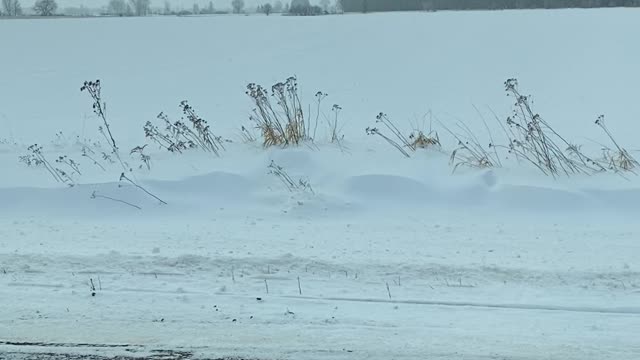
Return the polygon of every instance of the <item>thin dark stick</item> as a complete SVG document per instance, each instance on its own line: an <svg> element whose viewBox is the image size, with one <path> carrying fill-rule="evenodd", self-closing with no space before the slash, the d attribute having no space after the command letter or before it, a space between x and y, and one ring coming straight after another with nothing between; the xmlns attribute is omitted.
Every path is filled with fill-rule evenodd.
<svg viewBox="0 0 640 360"><path fill-rule="evenodd" d="M139 189L145 192L145 193L159 201L161 203L165 205L167 204L166 202L154 195L130 179L124 174L126 173L122 173L120 179L120 180L124 179Z"/></svg>
<svg viewBox="0 0 640 360"><path fill-rule="evenodd" d="M125 204L135 208L139 210L142 210L142 208L136 205L130 203L123 200L112 198L108 196L100 195L95 191L94 191L91 196L92 199L98 198L102 198Z"/></svg>
<svg viewBox="0 0 640 360"><path fill-rule="evenodd" d="M93 161L95 165L96 165L102 169L103 171L107 171L106 170L102 165L89 155L85 153L83 153L82 156L86 157Z"/></svg>
<svg viewBox="0 0 640 360"><path fill-rule="evenodd" d="M235 283L236 282L234 272L234 267L232 266L231 270L231 274L233 283Z"/></svg>

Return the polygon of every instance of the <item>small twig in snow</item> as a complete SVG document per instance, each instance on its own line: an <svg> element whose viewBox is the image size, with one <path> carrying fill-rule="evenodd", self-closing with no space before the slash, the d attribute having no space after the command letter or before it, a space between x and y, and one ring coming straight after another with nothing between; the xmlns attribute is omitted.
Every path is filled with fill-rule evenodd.
<svg viewBox="0 0 640 360"><path fill-rule="evenodd" d="M113 198L108 196L100 195L96 192L98 191L94 191L91 196L91 199L102 198L121 203L128 205L135 208L139 210L142 210L142 208L138 206L123 200Z"/></svg>
<svg viewBox="0 0 640 360"><path fill-rule="evenodd" d="M121 175L120 180L121 182L124 178L126 180L133 185L147 194L152 197L159 201L161 204L166 205L167 203L161 199L151 193L141 186L136 183L132 180L127 177L124 172Z"/></svg>

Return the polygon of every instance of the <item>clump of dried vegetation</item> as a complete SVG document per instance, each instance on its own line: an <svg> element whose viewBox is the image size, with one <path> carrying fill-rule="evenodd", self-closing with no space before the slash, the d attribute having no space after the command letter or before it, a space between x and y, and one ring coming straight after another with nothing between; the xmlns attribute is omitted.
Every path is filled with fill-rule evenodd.
<svg viewBox="0 0 640 360"><path fill-rule="evenodd" d="M487 122L476 108L486 130L488 140L482 140L479 133L460 120L451 128L438 121L439 125L458 143L449 155L449 162L454 172L462 167L479 169L502 167L505 160L514 159L518 163L529 164L545 175L554 177L596 173L610 171L620 174L635 173L640 164L630 151L617 140L607 126L603 114L594 122L605 134L611 146L602 145L602 155L598 158L587 155L581 146L573 143L549 122L534 110L532 96L521 93L517 78L504 81L504 91L514 100L512 113L503 121L493 114L503 134L503 139L495 139ZM342 108L335 103L330 109L330 114L323 112L323 102L329 95L320 91L315 94L315 115L311 115L312 106L304 110L296 77L291 77L274 85L269 89L253 83L247 85L246 94L255 105L249 118L260 135L255 135L248 127L241 126L240 139L244 142L255 142L261 138L263 147L284 147L314 144L318 136L318 126L328 128L328 142L343 145L341 114ZM215 134L209 122L202 118L186 100L178 104L182 115L179 120L172 120L166 113L159 113L156 123L147 120L143 127L146 138L161 149L177 154L196 149L219 157L229 141ZM102 140L89 145L87 140L77 142L82 148L82 156L105 172L113 163L121 166L119 182L131 185L163 204L167 204L139 184L132 173L133 169L123 157L107 117L106 104L102 98L102 83L98 80L84 82L80 90L90 95L92 108L99 121L98 132ZM429 125L428 130L415 129L405 133L382 111L376 117L376 125L365 129L368 135L378 136L408 159L417 151L428 149L442 151L443 146L440 134ZM29 154L18 157L26 166L41 167L57 182L73 186L81 175L81 164L66 155L46 155L42 145L35 144L28 147ZM289 191L314 191L306 179L293 180L281 166L271 162L269 172L280 179ZM138 159L138 169L152 170L151 156L145 150L149 143L132 148L128 156ZM56 134L55 148L59 151L67 140L61 132ZM139 208L137 205L94 192L91 197L115 200Z"/></svg>
<svg viewBox="0 0 640 360"><path fill-rule="evenodd" d="M226 150L224 146L225 140L220 136L214 134L208 122L197 114L194 108L186 100L181 102L179 106L183 116L180 120L172 121L167 114L162 112L156 117L163 122L160 126L154 124L150 121L147 121L143 128L146 137L155 143L161 148L174 153L182 153L187 150L192 149L200 149L220 157L220 151Z"/></svg>
<svg viewBox="0 0 640 360"><path fill-rule="evenodd" d="M28 147L29 154L25 155L19 156L19 161L30 167L44 167L49 175L57 182L71 186L75 185L74 175L81 175L79 168L79 164L66 156L61 156L55 159L55 165L50 162L43 151L43 146L36 144L34 144Z"/></svg>
<svg viewBox="0 0 640 360"><path fill-rule="evenodd" d="M572 143L539 114L534 111L531 96L520 93L517 79L508 79L504 84L506 94L515 100L512 114L503 122L494 115L504 133L504 141L500 142L495 140L486 121L477 109L488 135L488 141L481 140L478 134L463 122L457 121L454 130L439 122L440 126L456 140L457 146L451 153L449 159L454 172L461 167L478 168L503 167L503 159L514 157L518 163L528 163L546 175L555 177L582 174L589 175L609 170L617 172L632 172L639 166L638 162L626 148L622 147L605 125L604 116L600 116L595 122L605 133L614 147L603 146L603 157L598 159L586 154L580 146ZM431 130L427 133L417 132L405 136L386 114L380 112L375 119L379 127L366 127L366 134L379 136L407 157L418 149L433 148L441 148L441 142L437 132Z"/></svg>
<svg viewBox="0 0 640 360"><path fill-rule="evenodd" d="M101 92L102 88L100 80L94 81L85 81L82 87L80 88L81 92L87 92L93 101L92 106L94 113L101 120L101 124L98 128L99 133L102 134L111 149L111 153L122 167L122 171L118 181L121 183L125 180L132 185L158 201L162 204L166 204L166 202L150 192L131 178L125 175L133 170L128 165L123 159L114 136L111 130L111 126L108 120L106 112L106 102L103 101ZM140 152L142 156L143 162L147 161L147 165L150 170L150 158ZM105 154L105 159L112 159L109 155ZM83 148L83 155L87 156L86 152ZM143 146L141 150L145 148Z"/></svg>
<svg viewBox="0 0 640 360"><path fill-rule="evenodd" d="M439 136L437 132L433 130L426 132L419 130L415 130L406 137L402 132L389 118L387 114L381 112L376 117L376 124L380 124L386 130L382 130L378 127L367 127L365 131L367 135L376 135L382 138L399 151L406 157L410 157L410 152L414 152L419 149L426 149L433 148L440 149L441 145ZM391 133L388 136L387 132Z"/></svg>
<svg viewBox="0 0 640 360"><path fill-rule="evenodd" d="M607 127L605 123L604 115L600 115L594 123L603 130L615 147L615 150L605 146L602 148L603 154L603 162L610 170L618 172L622 171L626 171L635 173L634 169L640 165L627 149L623 147L616 141L614 137Z"/></svg>
<svg viewBox="0 0 640 360"><path fill-rule="evenodd" d="M262 133L264 147L298 145L313 138L310 133L312 127L305 118L298 92L298 86L296 77L290 77L284 82L278 83L272 86L271 93L263 87L254 83L248 84L246 93L252 100L255 106L250 119Z"/></svg>
<svg viewBox="0 0 640 360"><path fill-rule="evenodd" d="M297 79L296 77L289 77L283 82L278 82L271 87L271 91L260 85L253 83L247 85L246 94L255 106L249 119L261 133L264 147L278 146L282 147L295 146L305 143L313 143L317 136L318 126L320 122L322 101L329 95L320 91L316 93L316 114L314 119L310 118L311 109L305 113L300 97ZM338 143L344 138L340 134L341 129L339 119L339 114L342 108L335 103L332 108L333 117L323 116L330 131L330 142ZM243 137L247 140L256 139L243 127Z"/></svg>
<svg viewBox="0 0 640 360"><path fill-rule="evenodd" d="M290 192L297 192L295 191L314 193L313 189L308 179L304 178L299 178L298 180L294 180L283 167L277 164L272 160L268 167L269 171L269 174L276 176L285 186Z"/></svg>
<svg viewBox="0 0 640 360"><path fill-rule="evenodd" d="M508 152L516 155L517 159L523 160L534 165L544 174L556 177L560 175L591 174L604 170L601 165L583 153L579 147L571 143L554 129L550 123L532 109L530 96L522 95L518 88L518 81L514 79L509 79L504 83L507 94L515 99L513 115L507 118L507 124L509 128L509 142L507 146Z"/></svg>

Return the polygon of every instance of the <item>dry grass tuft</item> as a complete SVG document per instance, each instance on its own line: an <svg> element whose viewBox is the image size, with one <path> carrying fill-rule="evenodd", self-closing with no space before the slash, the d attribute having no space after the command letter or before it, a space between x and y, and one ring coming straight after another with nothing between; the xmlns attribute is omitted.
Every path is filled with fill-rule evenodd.
<svg viewBox="0 0 640 360"><path fill-rule="evenodd" d="M450 163L453 167L453 173L461 166L462 166L480 169L488 168L492 168L496 166L487 153L478 153L470 149L467 145L464 145L459 147L453 151L450 157Z"/></svg>
<svg viewBox="0 0 640 360"><path fill-rule="evenodd" d="M307 112L303 111L296 77L289 78L272 86L270 91L260 85L253 83L247 85L246 95L250 97L255 107L250 115L250 119L261 133L264 147L278 146L282 147L295 146L307 143L307 144L315 142L319 123L323 117L330 133L330 142L342 146L341 141L345 138L341 133L342 128L339 119L339 114L342 108L335 103L331 109L333 114L329 117L322 110L322 102L329 95L320 91L316 92L315 116L311 116L311 105ZM253 139L253 137L248 137L244 128L243 137L244 141Z"/></svg>
<svg viewBox="0 0 640 360"><path fill-rule="evenodd" d="M154 142L161 148L173 153L182 153L190 149L199 149L220 156L221 151L226 150L223 143L228 141L214 134L208 122L199 116L191 105L185 100L180 103L179 107L184 116L179 121L172 121L166 113L161 113L156 117L164 123L164 127L160 127L147 120L143 128L146 137Z"/></svg>
<svg viewBox="0 0 640 360"><path fill-rule="evenodd" d="M570 143L561 135L546 121L538 114L533 111L531 97L523 95L519 92L517 79L508 79L504 84L507 95L515 98L514 110L513 115L507 118L507 123L511 136L507 148L509 152L516 155L516 157L532 164L545 174L555 177L563 174L567 176L578 174L592 174L603 170L602 166L581 152L580 148Z"/></svg>
<svg viewBox="0 0 640 360"><path fill-rule="evenodd" d="M440 140L437 132L432 131L426 134L422 131L418 131L413 133L409 136L410 144L410 148L414 149L425 149L437 147L435 148L441 148Z"/></svg>
<svg viewBox="0 0 640 360"><path fill-rule="evenodd" d="M306 121L298 92L298 86L296 77L289 77L285 82L281 82L273 85L270 92L262 86L252 83L248 85L246 93L252 100L256 106L250 118L261 132L263 139L263 143L264 147L298 145L307 140L313 140L310 133L311 125ZM273 98L275 105L271 102Z"/></svg>
<svg viewBox="0 0 640 360"><path fill-rule="evenodd" d="M461 135L452 131L443 124L441 124L445 130L451 134L458 141L458 147L452 151L449 162L453 167L453 173L461 166L480 169L498 167L502 165L495 147L490 143L488 147L494 150L493 152L486 149L468 127L458 124L458 125L465 135Z"/></svg>
<svg viewBox="0 0 640 360"><path fill-rule="evenodd" d="M614 145L616 149L614 150L607 147L603 147L603 162L609 169L617 172L622 171L631 172L636 173L632 171L640 165L638 162L625 148L621 147L607 127L604 120L604 115L600 115L595 122L606 134Z"/></svg>
<svg viewBox="0 0 640 360"><path fill-rule="evenodd" d="M435 148L440 149L441 145L438 133L432 130L426 133L420 130L415 130L407 137L403 134L395 124L389 119L388 115L381 112L376 117L376 123L381 124L385 129L391 133L391 136L386 135L383 130L381 130L377 127L367 127L365 130L368 135L378 135L399 151L406 157L411 157L407 150L414 152L418 149L426 149Z"/></svg>
<svg viewBox="0 0 640 360"><path fill-rule="evenodd" d="M291 177L283 167L278 165L272 160L269 166L269 173L275 176L280 179L280 180L290 192L295 192L299 191L304 192L308 192L314 195L314 191L308 179L301 178L296 181Z"/></svg>

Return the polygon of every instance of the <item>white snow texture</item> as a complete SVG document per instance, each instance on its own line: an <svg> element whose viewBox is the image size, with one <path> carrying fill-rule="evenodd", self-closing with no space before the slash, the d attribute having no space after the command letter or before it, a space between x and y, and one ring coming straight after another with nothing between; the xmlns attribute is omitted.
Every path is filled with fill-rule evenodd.
<svg viewBox="0 0 640 360"><path fill-rule="evenodd" d="M516 76L523 94L533 94L533 107L562 134L595 157L610 140L593 122L602 113L617 141L637 157L640 109L637 105L640 11L633 9L584 10L408 13L314 17L240 16L24 20L0 21L0 358L24 351L143 356L159 349L189 352L193 358L312 359L599 359L633 360L640 359L640 180L633 172L550 177L502 151L503 167L479 169L461 166L453 173L449 159L458 142L445 130L463 122L486 145L490 132L500 143L504 119L512 114L514 98L505 96L503 81ZM316 114L315 91L325 91L316 141L298 146L264 148L249 116L254 106L244 92L248 83L270 85L296 75L303 108L313 120ZM162 111L176 121L182 116L177 104L186 99L220 137L229 139L219 157L196 149L171 154L144 137L143 125ZM364 134L382 110L407 135L413 128L438 131L442 149L418 149L407 158L379 137ZM168 204L164 205L120 177L122 167L101 157L110 151L87 93L79 90L84 81L100 79L110 125L131 180ZM74 187L56 182L43 166L27 165L18 159L36 142L46 159L70 173ZM325 123L339 103L343 140L332 144ZM273 161L295 181L307 180L312 189L290 189L267 168ZM146 144L150 171L130 149ZM255 143L242 141L240 126L245 126L259 139ZM54 160L63 155L79 163L77 172ZM98 164L81 154L87 147Z"/></svg>

